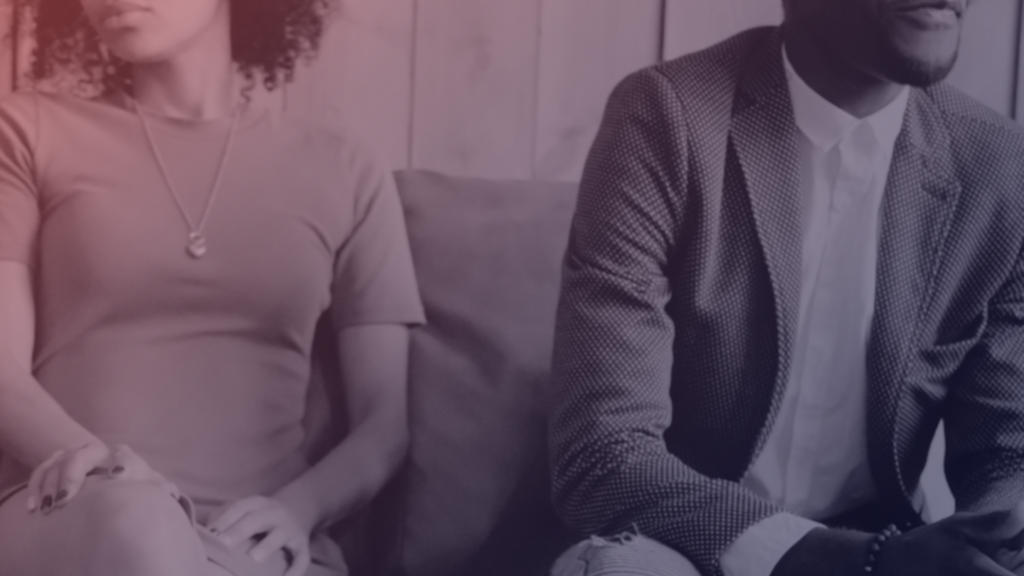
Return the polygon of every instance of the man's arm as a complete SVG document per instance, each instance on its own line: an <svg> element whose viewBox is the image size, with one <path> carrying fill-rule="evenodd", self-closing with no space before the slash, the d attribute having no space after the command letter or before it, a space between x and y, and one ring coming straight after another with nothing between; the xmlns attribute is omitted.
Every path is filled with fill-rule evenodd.
<svg viewBox="0 0 1024 576"><path fill-rule="evenodd" d="M554 366L555 392L551 431L555 505L567 524L584 533L609 533L635 529L680 551L705 574L717 573L720 555L740 533L779 510L736 483L704 477L668 452L662 436L673 416L669 393L673 355L674 326L665 309L671 295L666 275L685 207L688 154L685 110L668 81L657 70L645 70L630 77L615 90L587 163L563 271L563 285L557 321Z"/></svg>
<svg viewBox="0 0 1024 576"><path fill-rule="evenodd" d="M989 303L987 324L978 342L967 355L964 363L953 378L945 408L944 421L946 436L945 473L959 511L977 511L1009 508L1024 500L1024 253L1022 253L1009 277Z"/></svg>

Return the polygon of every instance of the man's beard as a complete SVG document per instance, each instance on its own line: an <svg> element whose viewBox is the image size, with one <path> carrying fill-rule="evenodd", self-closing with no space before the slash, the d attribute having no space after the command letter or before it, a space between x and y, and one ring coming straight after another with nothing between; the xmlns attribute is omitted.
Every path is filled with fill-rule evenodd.
<svg viewBox="0 0 1024 576"><path fill-rule="evenodd" d="M878 38L879 53L881 70L887 79L894 82L921 88L928 87L945 79L949 74L957 61L958 51L954 52L947 60L935 62L926 62L902 51L892 39L892 36L885 31L883 26Z"/></svg>

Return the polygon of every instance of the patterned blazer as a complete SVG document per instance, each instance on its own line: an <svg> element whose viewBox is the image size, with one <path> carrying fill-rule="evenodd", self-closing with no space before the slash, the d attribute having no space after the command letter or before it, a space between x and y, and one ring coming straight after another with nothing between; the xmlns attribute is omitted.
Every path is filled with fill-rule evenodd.
<svg viewBox="0 0 1024 576"><path fill-rule="evenodd" d="M564 521L582 533L614 533L634 529L680 550L705 574L720 574L718 558L745 529L779 510L738 484L765 442L778 409L790 367L797 314L801 246L797 133L781 57L782 28L749 30L707 50L637 72L616 87L588 160L564 264L556 337L551 438L554 502ZM946 474L959 510L982 510L1011 505L1024 496L1024 134L1013 124L944 84L912 91L883 198L876 304L867 352L869 461L882 504L902 528L923 523L918 483L937 424L944 420L947 434Z"/></svg>

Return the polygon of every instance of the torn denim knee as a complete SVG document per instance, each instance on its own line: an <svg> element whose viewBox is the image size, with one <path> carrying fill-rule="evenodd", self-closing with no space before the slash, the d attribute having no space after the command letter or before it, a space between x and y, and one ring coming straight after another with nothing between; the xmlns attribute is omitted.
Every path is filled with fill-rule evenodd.
<svg viewBox="0 0 1024 576"><path fill-rule="evenodd" d="M687 559L674 550L654 540L645 537L635 529L610 536L592 536L574 545L556 561L550 576L699 576L699 573Z"/></svg>

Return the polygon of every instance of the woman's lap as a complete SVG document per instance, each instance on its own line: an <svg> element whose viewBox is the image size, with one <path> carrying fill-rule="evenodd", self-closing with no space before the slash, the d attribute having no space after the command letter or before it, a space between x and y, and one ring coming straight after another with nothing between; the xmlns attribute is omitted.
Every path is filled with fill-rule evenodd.
<svg viewBox="0 0 1024 576"><path fill-rule="evenodd" d="M153 557L153 574L172 574L177 570L193 569L205 562L202 547L185 511L162 489L138 482L89 478L75 497L63 507L55 508L47 514L27 511L25 489L14 492L0 506L0 557L4 558L5 576L57 576L106 572L110 576L128 576L128 572L137 572L144 558Z"/></svg>
<svg viewBox="0 0 1024 576"><path fill-rule="evenodd" d="M177 502L160 488L132 481L89 478L77 496L63 508L56 509L46 515L26 511L24 489L0 496L0 557L4 558L4 576L48 576L79 575L86 564L104 563L96 558L106 529L133 538L144 538L153 531L160 544L175 550L166 550L166 556L173 559L174 565L201 566L209 570L209 576L282 576L288 565L282 552L274 555L264 563L258 563L250 558L244 549L227 547L202 526L196 523L188 499ZM344 565L338 553L332 554L325 542L315 542L320 549L326 549L331 566L314 565L305 576L345 576ZM137 576L135 568L103 565L90 570L105 576ZM176 566L165 568L167 574L177 573ZM197 569L187 568L188 572L195 573ZM158 569L154 574L165 574ZM118 511L132 512L125 515Z"/></svg>
<svg viewBox="0 0 1024 576"><path fill-rule="evenodd" d="M699 576L699 573L690 561L676 551L654 540L629 534L608 539L597 537L592 537L573 546L558 559L551 570L551 576Z"/></svg>

